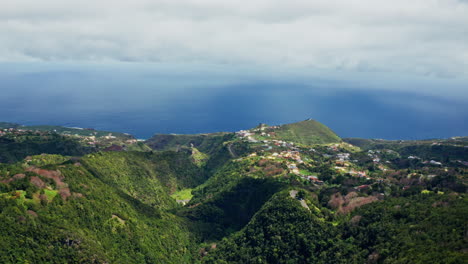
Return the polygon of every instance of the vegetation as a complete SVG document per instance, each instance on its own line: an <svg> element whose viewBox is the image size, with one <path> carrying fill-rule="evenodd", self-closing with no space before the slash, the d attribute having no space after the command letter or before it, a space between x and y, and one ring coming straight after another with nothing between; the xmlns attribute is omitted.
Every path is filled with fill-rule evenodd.
<svg viewBox="0 0 468 264"><path fill-rule="evenodd" d="M290 124L283 125L275 130L276 138L306 145L333 143L341 142L341 140L334 132L324 125L314 120L307 120L299 122Z"/></svg>
<svg viewBox="0 0 468 264"><path fill-rule="evenodd" d="M213 133L211 134L185 135L169 134L171 135L161 134L157 134L152 137L146 141L146 144L155 150L170 150L177 151L184 147L191 147L192 145L200 151L207 154L212 154L212 152L216 147L233 138L234 134L232 133Z"/></svg>
<svg viewBox="0 0 468 264"><path fill-rule="evenodd" d="M225 239L214 249L208 251L202 261L208 263L402 263L464 263L467 257L465 236L467 229L465 222L468 211L467 196L428 195L420 195L404 198L397 198L379 203L372 203L357 210L348 217L336 219L338 224L331 221L320 221L320 215L313 215L283 192L276 195L263 206L244 229Z"/></svg>
<svg viewBox="0 0 468 264"><path fill-rule="evenodd" d="M319 216L310 213L307 209L302 207L298 201L290 197L287 192L280 192L270 199L259 211L245 228L241 231L222 241L216 249L208 253L207 257L203 258L203 262L208 263L354 263L362 263L362 259L359 254L360 249L351 244L336 238L336 230L332 224L321 221Z"/></svg>
<svg viewBox="0 0 468 264"><path fill-rule="evenodd" d="M386 149L394 150L404 157L412 155L416 155L421 158L426 159L444 160L451 159L455 159L468 160L468 151L465 150L468 145L468 137L457 137L459 138L424 140L380 140L370 139L348 138L344 139L345 142L358 146L367 151L373 149L375 150Z"/></svg>
<svg viewBox="0 0 468 264"><path fill-rule="evenodd" d="M166 194L171 194L180 189L193 187L200 184L205 180L203 172L193 163L188 155L184 153L167 152L155 153L131 152L100 152L86 156L82 160L82 164L91 172L108 184L117 187L123 192L145 203L155 207L173 208L176 202Z"/></svg>
<svg viewBox="0 0 468 264"><path fill-rule="evenodd" d="M188 200L192 199L193 195L192 194L192 189L183 189L181 190L176 192L171 195L172 198L176 200Z"/></svg>
<svg viewBox="0 0 468 264"><path fill-rule="evenodd" d="M102 181L106 177L89 171L78 163L66 162L59 164L49 164L44 169L31 171L29 167L25 168L19 164L2 166L1 175L13 174L17 175L22 174L24 178L17 177L11 182L2 184L0 199L0 231L2 239L0 241L0 263L7 263L124 263L190 263L192 258L191 236L187 229L185 220L159 209L173 207L173 203L165 192L157 192L159 204L153 207ZM85 157L89 161L93 157Z"/></svg>
<svg viewBox="0 0 468 264"><path fill-rule="evenodd" d="M395 141L348 139L343 142L329 129L311 119L298 123L276 127L260 126L249 131L195 135L156 135L146 142L139 142L131 137L96 136L76 136L50 131L40 132L18 128L1 129L12 125L0 123L0 242L0 263L465 263L468 256L467 228L468 202L467 191L468 159L466 138L454 138L445 140Z"/></svg>
<svg viewBox="0 0 468 264"><path fill-rule="evenodd" d="M31 155L36 155L44 153L53 154L59 154L69 156L80 156L94 151L94 148L84 146L75 140L58 134L45 134L28 133L23 135L12 135L0 137L0 163L12 163L17 162Z"/></svg>

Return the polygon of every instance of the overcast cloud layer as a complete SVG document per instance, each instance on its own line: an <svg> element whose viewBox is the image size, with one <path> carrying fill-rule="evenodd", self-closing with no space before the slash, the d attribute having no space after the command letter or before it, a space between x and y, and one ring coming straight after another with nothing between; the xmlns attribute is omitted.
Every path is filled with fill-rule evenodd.
<svg viewBox="0 0 468 264"><path fill-rule="evenodd" d="M468 77L468 1L460 0L326 0L320 1L302 0L252 0L246 1L228 0L97 0L64 1L60 0L1 0L0 5L0 61L16 62L36 60L57 61L124 61L174 63L207 63L212 64L272 66L295 68L309 68L391 72L428 75L440 77Z"/></svg>

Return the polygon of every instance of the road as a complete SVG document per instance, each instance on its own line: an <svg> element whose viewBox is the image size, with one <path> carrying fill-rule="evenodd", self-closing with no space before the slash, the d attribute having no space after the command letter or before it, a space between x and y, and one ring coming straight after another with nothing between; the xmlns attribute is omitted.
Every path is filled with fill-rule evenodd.
<svg viewBox="0 0 468 264"><path fill-rule="evenodd" d="M309 210L310 212L310 209L305 201L306 200L301 199L303 200L299 200L302 207L303 207ZM290 196L295 199L296 199L296 198L298 191L296 190L291 190L290 192Z"/></svg>

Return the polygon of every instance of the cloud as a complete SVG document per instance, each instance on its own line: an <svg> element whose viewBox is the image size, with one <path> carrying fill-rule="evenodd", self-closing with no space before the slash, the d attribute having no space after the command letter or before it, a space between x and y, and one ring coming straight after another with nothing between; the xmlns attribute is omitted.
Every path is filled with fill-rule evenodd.
<svg viewBox="0 0 468 264"><path fill-rule="evenodd" d="M298 0L281 1L277 0L252 0L245 2L229 0L82 0L78 1L46 0L17 0L0 2L0 61L110 61L154 62L163 63L199 63L233 65L251 65L283 68L347 70L373 72L397 72L445 77L468 77L468 1L444 0L385 1L381 0L334 0L320 1Z"/></svg>

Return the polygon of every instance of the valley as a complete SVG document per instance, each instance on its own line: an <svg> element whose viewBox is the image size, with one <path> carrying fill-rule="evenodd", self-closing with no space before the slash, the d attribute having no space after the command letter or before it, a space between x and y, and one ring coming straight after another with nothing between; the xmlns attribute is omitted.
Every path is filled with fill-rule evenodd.
<svg viewBox="0 0 468 264"><path fill-rule="evenodd" d="M464 263L468 255L467 219L468 213L467 181L468 169L468 137L405 141L341 138L320 122L308 120L280 126L261 124L251 129L229 132L190 135L158 134L145 141L120 133L43 126L28 127L7 123L0 124L0 263L333 263Z"/></svg>

